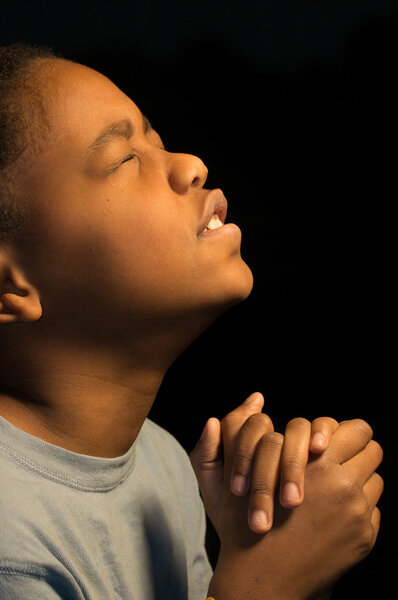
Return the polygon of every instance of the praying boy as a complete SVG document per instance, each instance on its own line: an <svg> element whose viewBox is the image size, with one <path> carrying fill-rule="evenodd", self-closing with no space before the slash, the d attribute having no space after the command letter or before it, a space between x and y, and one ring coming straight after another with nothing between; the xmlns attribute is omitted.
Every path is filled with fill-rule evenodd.
<svg viewBox="0 0 398 600"><path fill-rule="evenodd" d="M207 168L197 156L167 152L160 137L136 105L106 77L90 68L54 55L50 50L18 44L0 48L1 207L0 238L0 596L7 599L86 600L171 598L203 600L209 592L218 600L249 598L305 599L328 594L335 580L371 550L377 537L380 515L376 506L382 490L382 479L374 472L381 460L381 450L368 425L360 420L338 424L332 419L292 420L283 436L274 432L271 420L262 413L263 397L256 393L221 421L210 419L191 457L207 511L221 539L221 554L213 575L204 548L204 512L191 462L173 437L146 418L167 370L177 356L227 308L246 298L252 289L252 273L240 256L241 231L235 224L226 224L227 202L221 190L205 190ZM278 488L281 502L273 500Z"/></svg>

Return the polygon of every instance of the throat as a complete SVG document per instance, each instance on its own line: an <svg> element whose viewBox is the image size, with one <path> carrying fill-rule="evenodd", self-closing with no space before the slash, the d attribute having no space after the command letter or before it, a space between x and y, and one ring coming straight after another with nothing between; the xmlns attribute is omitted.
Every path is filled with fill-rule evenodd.
<svg viewBox="0 0 398 600"><path fill-rule="evenodd" d="M19 429L46 442L76 453L105 458L113 458L125 454L136 439L152 405L152 401L139 401L132 398L127 402L120 398L98 398L81 395L68 402L50 405L29 398L21 392L2 387L0 391L0 416Z"/></svg>

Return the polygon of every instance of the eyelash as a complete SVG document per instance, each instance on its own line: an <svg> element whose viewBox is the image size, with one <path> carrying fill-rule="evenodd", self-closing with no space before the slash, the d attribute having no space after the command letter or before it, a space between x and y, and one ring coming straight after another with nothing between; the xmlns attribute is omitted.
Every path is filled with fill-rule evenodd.
<svg viewBox="0 0 398 600"><path fill-rule="evenodd" d="M137 156L134 154L129 154L131 155L127 155L121 162L118 162L115 166L111 168L110 173L114 173L120 166L126 162L135 158Z"/></svg>
<svg viewBox="0 0 398 600"><path fill-rule="evenodd" d="M132 159L136 158L137 155L133 154L130 154L125 157L118 166L119 166ZM163 146L161 146L160 149L166 151L166 148Z"/></svg>
<svg viewBox="0 0 398 600"><path fill-rule="evenodd" d="M121 166L119 165L123 164L128 161L135 158L136 156L135 154L131 154L127 156L120 162L118 166Z"/></svg>
<svg viewBox="0 0 398 600"><path fill-rule="evenodd" d="M121 165L137 157L137 155L133 154L129 154L120 162L114 167L111 170L112 173L118 169ZM166 151L166 148L163 146L160 148L165 151Z"/></svg>

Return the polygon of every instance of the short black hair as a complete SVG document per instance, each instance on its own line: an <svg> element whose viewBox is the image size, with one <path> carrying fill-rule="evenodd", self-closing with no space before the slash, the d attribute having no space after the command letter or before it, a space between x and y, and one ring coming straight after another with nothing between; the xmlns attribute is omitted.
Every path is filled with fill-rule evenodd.
<svg viewBox="0 0 398 600"><path fill-rule="evenodd" d="M18 170L22 164L28 164L40 150L49 128L44 99L34 79L35 67L38 60L63 58L61 54L48 46L29 44L25 42L16 42L0 47L0 243L13 240L25 221L26 217L26 209L16 200L16 186Z"/></svg>

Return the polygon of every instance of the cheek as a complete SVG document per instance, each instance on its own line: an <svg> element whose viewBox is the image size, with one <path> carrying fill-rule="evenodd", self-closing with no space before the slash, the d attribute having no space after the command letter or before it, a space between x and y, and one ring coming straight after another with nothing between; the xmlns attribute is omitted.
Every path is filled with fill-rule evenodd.
<svg viewBox="0 0 398 600"><path fill-rule="evenodd" d="M148 203L139 210L128 210L123 213L110 211L104 218L102 225L98 223L96 240L90 240L96 264L95 269L100 268L108 281L112 281L122 293L124 288L127 293L132 292L137 296L159 295L166 289L168 290L183 280L192 268L195 238L187 225L179 226L176 214Z"/></svg>

